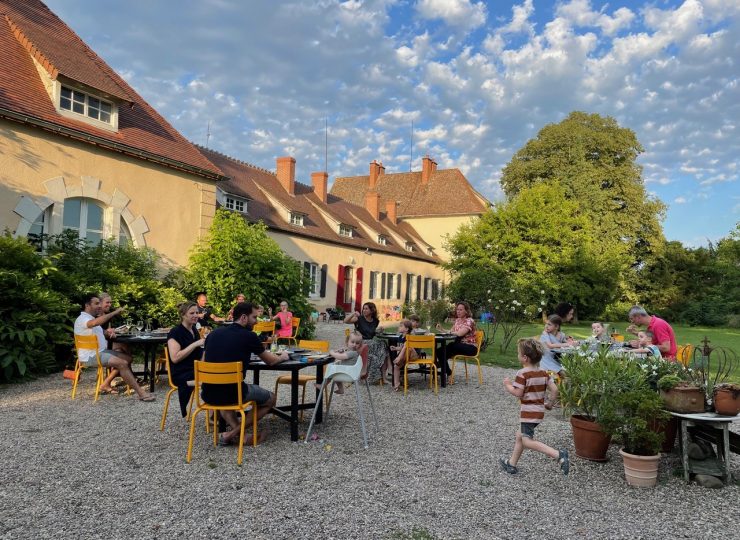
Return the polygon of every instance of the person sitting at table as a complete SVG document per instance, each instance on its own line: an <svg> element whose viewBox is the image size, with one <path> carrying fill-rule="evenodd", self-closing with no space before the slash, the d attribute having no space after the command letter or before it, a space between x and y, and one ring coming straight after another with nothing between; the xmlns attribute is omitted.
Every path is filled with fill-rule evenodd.
<svg viewBox="0 0 740 540"><path fill-rule="evenodd" d="M540 341L544 349L544 353L540 363L541 368L547 371L551 371L559 375L563 370L562 366L555 356L554 352L564 347L570 347L575 345L576 343L571 337L566 337L564 333L560 331L562 320L560 316L556 315L550 315L540 337Z"/></svg>
<svg viewBox="0 0 740 540"><path fill-rule="evenodd" d="M205 292L199 292L196 297L196 303L198 307L197 315L198 317L198 323L203 327L210 327L213 322L223 322L224 319L213 314L212 308L208 304L207 296Z"/></svg>
<svg viewBox="0 0 740 540"><path fill-rule="evenodd" d="M412 326L412 331L417 330L421 328L421 319L419 315L415 314L411 314L408 318Z"/></svg>
<svg viewBox="0 0 740 540"><path fill-rule="evenodd" d="M377 313L377 308L375 304L371 302L365 302L362 307L362 313L356 311L347 315L344 320L344 324L353 324L355 328L362 336L364 344L368 346L368 382L371 384L380 384L384 371L383 366L387 366L388 356L385 342L376 337L376 333L382 328Z"/></svg>
<svg viewBox="0 0 740 540"><path fill-rule="evenodd" d="M399 391L400 387L400 370L406 365L406 348L405 337L409 334L413 332L413 321L404 318L399 324L398 331L401 336L397 345L390 347L391 351L395 352L396 356L393 362L393 391ZM413 359L419 358L418 351L412 347L408 355Z"/></svg>
<svg viewBox="0 0 740 540"><path fill-rule="evenodd" d="M242 302L246 302L246 296L242 293L238 293L235 298L234 305L229 311L226 316L225 319L227 321L233 321L233 312L236 305Z"/></svg>
<svg viewBox="0 0 740 540"><path fill-rule="evenodd" d="M451 331L457 338L446 346L446 353L447 365L442 367L446 370L447 375L451 375L451 370L449 366L449 359L457 355L471 356L475 356L477 349L476 330L476 326L469 303L464 301L460 301L455 304L455 317ZM442 331L442 326L438 323L436 326L437 330ZM439 359L439 350L437 353Z"/></svg>
<svg viewBox="0 0 740 540"><path fill-rule="evenodd" d="M209 334L205 341L205 362L243 362L244 369L252 360L252 355L255 355L269 366L289 359L288 352L274 354L265 349L252 329L256 322L257 312L256 306L248 302L237 304L234 310L234 324L220 327ZM275 394L257 385L242 382L242 401L255 401L257 405L257 418L261 419L275 406L276 400ZM236 385L216 385L202 384L202 399L207 403L215 405L228 405L236 403L238 398L238 389ZM220 434L220 445L231 445L238 438L240 431L240 416L233 411L222 411L222 416L232 430ZM265 435L264 430L258 437L258 442L263 442Z"/></svg>
<svg viewBox="0 0 740 540"><path fill-rule="evenodd" d="M154 395L147 393L139 386L131 369L132 357L120 351L107 350L106 334L101 326L123 311L123 308L119 308L107 314L102 314L100 300L97 294L87 293L82 302L82 310L74 324L74 335L86 336L95 335L98 341L98 350L101 364L105 367L111 367L110 374L105 378L100 387L101 393L112 393L110 383L116 376L120 375L128 386L134 390L141 401L150 402L155 400ZM78 350L80 364L89 367L96 367L97 363L95 351L91 350ZM116 337L112 330L108 332L108 337Z"/></svg>
<svg viewBox="0 0 740 540"><path fill-rule="evenodd" d="M629 311L628 317L632 324L627 328L627 331L634 334L638 333L637 325L646 326L648 331L653 333L655 343L660 351L663 358L675 362L677 349L674 332L671 326L664 320L654 315L650 316L645 309L638 305L634 305Z"/></svg>
<svg viewBox="0 0 740 540"><path fill-rule="evenodd" d="M108 293L104 292L99 294L101 314L109 314L112 308L112 298ZM129 344L122 343L113 341L115 342L110 343L110 348L115 351L120 351L129 356L132 356ZM109 339L115 336L115 329L110 327L110 322L109 320L108 327L104 332Z"/></svg>
<svg viewBox="0 0 740 540"><path fill-rule="evenodd" d="M567 302L561 302L554 307L553 314L558 315L563 323L569 323L573 321L575 313L575 308L571 303Z"/></svg>
<svg viewBox="0 0 740 540"><path fill-rule="evenodd" d="M646 330L638 332L638 339L636 344L638 347L629 351L632 353L643 354L647 354L659 359L662 358L661 352L658 346L654 344L654 336L652 332Z"/></svg>
<svg viewBox="0 0 740 540"><path fill-rule="evenodd" d="M291 337L292 335L292 322L293 314L288 309L288 304L287 300L283 300L279 306L279 310L275 315L271 317L271 320L278 321L281 327L275 330L275 339Z"/></svg>
<svg viewBox="0 0 740 540"><path fill-rule="evenodd" d="M367 346L364 345L362 335L356 331L351 331L347 339L346 349L337 351L333 350L330 353L336 362L345 362L354 363L363 353L367 356ZM344 386L342 382L335 382L335 394L344 394ZM364 375L365 371L363 367L362 375ZM317 388L321 387L317 384Z"/></svg>
<svg viewBox="0 0 740 540"><path fill-rule="evenodd" d="M167 336L167 344L170 360L170 372L172 380L178 389L178 395L182 416L187 416L187 406L194 388L186 384L194 379L194 360L201 360L204 341L195 327L197 320L197 305L193 302L184 302L178 306L178 312L181 318L181 323L171 329Z"/></svg>
<svg viewBox="0 0 740 540"><path fill-rule="evenodd" d="M592 340L599 343L603 342L607 342L611 339L607 333L605 325L601 321L597 321L592 323Z"/></svg>

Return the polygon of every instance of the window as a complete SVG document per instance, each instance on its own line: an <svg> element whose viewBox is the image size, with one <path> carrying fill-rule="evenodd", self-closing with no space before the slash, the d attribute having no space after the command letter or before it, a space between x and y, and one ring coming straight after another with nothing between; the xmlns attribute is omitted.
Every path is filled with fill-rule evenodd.
<svg viewBox="0 0 740 540"><path fill-rule="evenodd" d="M97 244L103 239L103 208L91 200L83 199L73 198L65 200L63 213L62 224L64 230L73 230L77 231L79 237L85 239L90 243Z"/></svg>
<svg viewBox="0 0 740 540"><path fill-rule="evenodd" d="M320 285L319 281L320 277L320 268L318 264L314 263L305 263L306 274L309 284L309 295L313 296L318 295Z"/></svg>
<svg viewBox="0 0 740 540"><path fill-rule="evenodd" d="M290 223L293 225L300 226L304 226L304 215L300 213L296 212L291 212L290 215Z"/></svg>
<svg viewBox="0 0 740 540"><path fill-rule="evenodd" d="M350 304L351 306L352 300L352 267L348 266L344 268L344 304Z"/></svg>
<svg viewBox="0 0 740 540"><path fill-rule="evenodd" d="M434 253L434 249L432 247L428 247L427 249L427 253L428 255L433 257L435 255Z"/></svg>
<svg viewBox="0 0 740 540"><path fill-rule="evenodd" d="M377 276L378 272L372 271L370 272L369 285L369 299L374 299L376 294L376 284Z"/></svg>
<svg viewBox="0 0 740 540"><path fill-rule="evenodd" d="M351 237L349 238L353 237L353 229L350 225L340 224L339 228L339 232L340 236Z"/></svg>
<svg viewBox="0 0 740 540"><path fill-rule="evenodd" d="M394 280L395 274L391 273L387 273L386 287L387 285L386 298L388 299L392 299L394 290Z"/></svg>
<svg viewBox="0 0 740 540"><path fill-rule="evenodd" d="M112 116L113 108L112 104L74 89L62 85L60 97L60 108L66 110L109 124L112 124Z"/></svg>
<svg viewBox="0 0 740 540"><path fill-rule="evenodd" d="M29 230L27 237L30 243L35 246L37 251L41 252L46 248L45 235L49 234L48 226L50 217L50 209L48 209L41 213L32 225Z"/></svg>
<svg viewBox="0 0 740 540"><path fill-rule="evenodd" d="M388 245L388 241L387 237L383 235L379 235L378 238L378 244L384 246Z"/></svg>
<svg viewBox="0 0 740 540"><path fill-rule="evenodd" d="M405 247L406 251L411 252L415 251L414 250L414 245L410 242L406 242Z"/></svg>
<svg viewBox="0 0 740 540"><path fill-rule="evenodd" d="M424 300L428 300L433 299L432 294L432 284L431 286L432 279L430 278L424 278L423 293L423 298Z"/></svg>
<svg viewBox="0 0 740 540"><path fill-rule="evenodd" d="M127 225L126 225L125 221L122 216L120 219L119 234L119 245L123 246L128 245L132 241L132 237Z"/></svg>
<svg viewBox="0 0 740 540"><path fill-rule="evenodd" d="M226 209L242 213L246 213L246 201L242 199L230 196L225 197L225 203L224 205Z"/></svg>

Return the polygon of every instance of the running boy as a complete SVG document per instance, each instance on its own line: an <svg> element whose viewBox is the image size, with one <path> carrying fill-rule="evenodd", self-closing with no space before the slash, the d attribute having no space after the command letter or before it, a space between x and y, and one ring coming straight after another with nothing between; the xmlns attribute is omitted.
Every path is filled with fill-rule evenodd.
<svg viewBox="0 0 740 540"><path fill-rule="evenodd" d="M543 453L557 460L564 475L569 473L569 459L567 449L556 450L534 439L534 431L538 424L544 419L546 389L550 390L552 402L557 398L557 388L546 372L539 367L539 363L543 355L543 347L536 339L524 338L517 342L518 358L523 367L516 374L513 384L507 376L503 382L505 389L511 394L519 398L521 403L520 414L521 429L517 432L515 445L511 457L507 460L500 458L499 462L504 471L510 474L515 474L519 471L516 466L525 448Z"/></svg>

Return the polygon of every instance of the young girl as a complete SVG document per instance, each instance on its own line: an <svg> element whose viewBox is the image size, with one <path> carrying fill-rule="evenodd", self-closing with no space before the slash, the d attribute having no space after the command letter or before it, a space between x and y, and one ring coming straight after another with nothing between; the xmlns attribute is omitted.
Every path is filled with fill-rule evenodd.
<svg viewBox="0 0 740 540"><path fill-rule="evenodd" d="M560 330L562 320L560 316L556 315L550 315L543 331L540 337L540 341L544 347L544 353L542 357L541 364L542 370L551 371L557 374L561 373L563 369L561 364L555 358L553 352L564 347L572 346L576 343L572 339L565 336Z"/></svg>
<svg viewBox="0 0 740 540"><path fill-rule="evenodd" d="M598 342L604 342L609 341L610 337L607 334L605 326L602 322L597 321L592 323L591 328L592 326L592 339Z"/></svg>
<svg viewBox="0 0 740 540"><path fill-rule="evenodd" d="M393 391L399 391L400 387L400 370L406 363L406 349L405 336L413 332L413 321L405 319L400 322L398 331L401 336L398 345L389 347L391 350L397 352L397 356L393 362ZM416 349L411 348L409 352L410 358L413 359L419 358Z"/></svg>
<svg viewBox="0 0 740 540"><path fill-rule="evenodd" d="M543 348L534 338L524 338L519 340L517 345L518 359L523 367L517 373L513 383L508 377L504 379L503 383L507 392L520 399L520 429L517 433L514 447L511 457L506 460L500 457L499 462L504 471L510 474L518 473L517 463L525 449L537 451L557 460L563 474L567 475L569 471L569 458L567 449L557 450L541 442L534 440L535 429L544 418L545 408L545 394L548 389L551 395L551 400L556 400L558 390L551 378L540 366Z"/></svg>
<svg viewBox="0 0 740 540"><path fill-rule="evenodd" d="M348 361L350 363L356 362L358 356L362 356L364 346L362 334L357 331L351 331L348 337L347 348L340 351L331 351L330 353L334 358L338 362ZM340 394L344 394L344 386L342 382L335 382L336 388L335 393ZM365 371L363 367L363 376Z"/></svg>

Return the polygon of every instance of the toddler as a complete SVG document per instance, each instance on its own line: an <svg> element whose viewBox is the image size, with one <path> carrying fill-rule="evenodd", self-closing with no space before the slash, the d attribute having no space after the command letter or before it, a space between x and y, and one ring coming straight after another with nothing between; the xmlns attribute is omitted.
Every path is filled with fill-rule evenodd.
<svg viewBox="0 0 740 540"><path fill-rule="evenodd" d="M393 362L393 391L399 391L400 387L400 369L406 364L406 349L405 336L413 332L413 321L404 319L399 324L398 332L401 334L401 339L398 344L398 345L390 347L392 351L396 351L397 355ZM418 352L412 348L409 352L411 359L415 359L418 358Z"/></svg>
<svg viewBox="0 0 740 540"><path fill-rule="evenodd" d="M540 341L543 346L542 361L542 368L546 371L551 371L556 374L560 375L563 370L562 366L559 361L555 358L555 352L564 347L571 347L577 343L560 331L562 320L560 316L556 315L550 315L541 334ZM540 361L538 357L537 364Z"/></svg>
<svg viewBox="0 0 740 540"><path fill-rule="evenodd" d="M539 367L539 363L543 355L542 345L532 338L523 338L517 342L518 358L523 367L516 374L513 384L507 376L503 382L505 389L511 394L520 399L520 418L521 426L516 436L516 441L511 457L507 460L499 459L500 464L504 471L510 474L518 473L517 463L524 450L528 449L540 452L557 460L564 475L569 473L569 458L567 449L556 450L539 441L534 440L535 429L544 418L546 390L550 390L551 400L555 400L558 392L557 388L546 372Z"/></svg>
<svg viewBox="0 0 740 540"><path fill-rule="evenodd" d="M349 333L346 349L339 351L331 351L330 353L334 358L338 362L348 361L350 363L354 363L361 354L361 351L364 345L362 335L356 330ZM342 382L336 382L335 394L344 394L344 386ZM364 374L364 367L363 369L363 376Z"/></svg>
<svg viewBox="0 0 740 540"><path fill-rule="evenodd" d="M654 336L652 332L648 331L641 331L637 333L638 337L637 343L639 348L634 349L630 352L637 353L645 353L657 358L662 358L660 350L653 342Z"/></svg>

